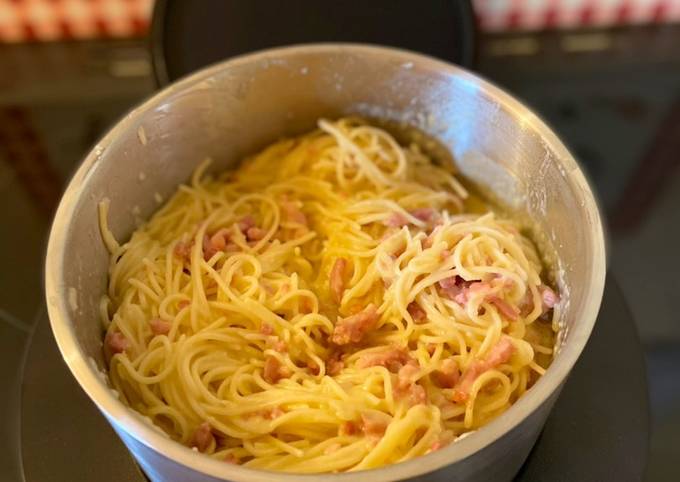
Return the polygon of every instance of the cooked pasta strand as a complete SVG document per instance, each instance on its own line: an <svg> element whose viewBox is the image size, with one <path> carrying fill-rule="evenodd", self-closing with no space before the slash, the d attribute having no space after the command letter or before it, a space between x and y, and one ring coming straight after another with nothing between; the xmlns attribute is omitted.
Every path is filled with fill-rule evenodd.
<svg viewBox="0 0 680 482"><path fill-rule="evenodd" d="M507 409L544 372L551 360L559 297L542 282L538 253L512 222L498 219L492 211L482 215L461 212L468 194L450 170L433 163L415 146L401 146L385 131L355 119L321 120L317 132L271 145L233 171L214 178L206 175L209 161L201 162L191 180L121 246L108 229L109 200L103 200L99 210L102 237L111 254L109 288L100 305L111 383L128 405L150 418L176 440L217 458L255 468L304 473L369 469L426 454L487 423Z"/></svg>

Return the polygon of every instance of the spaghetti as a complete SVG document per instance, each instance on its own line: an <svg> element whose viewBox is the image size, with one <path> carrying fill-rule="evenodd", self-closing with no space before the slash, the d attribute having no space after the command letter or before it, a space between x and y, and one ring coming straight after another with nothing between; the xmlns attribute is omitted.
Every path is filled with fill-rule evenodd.
<svg viewBox="0 0 680 482"><path fill-rule="evenodd" d="M331 122L322 119L316 132L275 144L215 179L205 175L208 161L199 166L192 177L128 242L119 245L107 227L108 202L99 205L102 237L111 253L108 290L100 306L106 331L105 346L112 384L129 406L148 417L174 439L213 457L253 468L303 473L362 470L402 461L433 451L499 416L528 389L550 364L560 297L541 281L539 255L514 224L491 213L465 214L467 192L448 169L432 162L416 145L402 147L387 132L352 118Z"/></svg>

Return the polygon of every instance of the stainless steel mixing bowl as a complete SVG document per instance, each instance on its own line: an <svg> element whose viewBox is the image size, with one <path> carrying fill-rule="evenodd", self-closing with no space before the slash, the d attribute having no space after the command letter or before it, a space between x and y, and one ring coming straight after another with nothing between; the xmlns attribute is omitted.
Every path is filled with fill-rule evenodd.
<svg viewBox="0 0 680 482"><path fill-rule="evenodd" d="M384 48L339 43L288 47L244 56L209 67L166 88L128 114L92 149L70 182L57 211L50 236L46 265L46 295L52 328L63 357L81 386L103 413L153 481L380 481L410 479L423 480L508 480L517 472L533 445L564 382L589 337L599 309L605 277L605 246L600 216L593 195L576 162L554 133L528 109L497 87L458 67L419 54ZM493 190L503 201L535 218L559 260L559 284L567 299L563 315L562 346L551 367L535 386L503 415L481 429L439 451L414 460L366 472L307 476L250 470L208 458L174 442L118 400L105 381L98 304L107 284L108 255L100 236L96 204L105 197L111 199L110 226L118 240L129 238L138 216L149 217L158 207L159 196L166 199L207 155L215 160L214 170L222 170L284 134L299 133L314 127L317 118L341 116L352 112L415 126L438 139L453 155L465 176Z"/></svg>

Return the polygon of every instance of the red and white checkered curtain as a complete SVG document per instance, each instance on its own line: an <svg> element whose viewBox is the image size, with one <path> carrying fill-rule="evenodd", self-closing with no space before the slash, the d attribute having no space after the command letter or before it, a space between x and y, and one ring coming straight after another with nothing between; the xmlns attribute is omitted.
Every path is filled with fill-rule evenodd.
<svg viewBox="0 0 680 482"><path fill-rule="evenodd" d="M0 41L10 42L108 37L125 37L146 34L154 0L0 0ZM680 0L473 0L477 17L483 29L490 31L519 30L532 30L552 28L575 28L587 26L605 26L680 21Z"/></svg>
<svg viewBox="0 0 680 482"><path fill-rule="evenodd" d="M674 22L680 21L680 0L473 0L476 14L483 29L487 31L532 30L563 28L601 27L637 24Z"/></svg>
<svg viewBox="0 0 680 482"><path fill-rule="evenodd" d="M0 41L9 42L95 38L102 37L129 37L146 33L150 18L153 0L0 0Z"/></svg>

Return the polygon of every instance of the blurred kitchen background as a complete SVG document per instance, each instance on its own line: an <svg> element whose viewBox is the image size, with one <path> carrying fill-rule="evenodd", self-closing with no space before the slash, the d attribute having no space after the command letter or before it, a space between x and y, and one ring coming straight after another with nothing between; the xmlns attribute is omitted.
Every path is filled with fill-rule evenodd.
<svg viewBox="0 0 680 482"><path fill-rule="evenodd" d="M680 79L680 0L473 0L478 28L474 69L524 100L549 121L587 170L599 194L611 230L610 266L625 294L646 354L653 427L646 481L680 481L680 294ZM19 361L36 321L44 316L42 280L43 255L50 219L65 183L85 152L109 125L156 88L151 65L147 35L153 6L152 0L0 0L0 251L4 263L0 270L0 338ZM21 367L0 362L0 377L12 396L0 398L0 412L17 408L22 392ZM0 479L13 481L20 471L4 462L0 466ZM0 426L2 441L11 440L12 427ZM10 444L7 452L19 456L20 449Z"/></svg>

